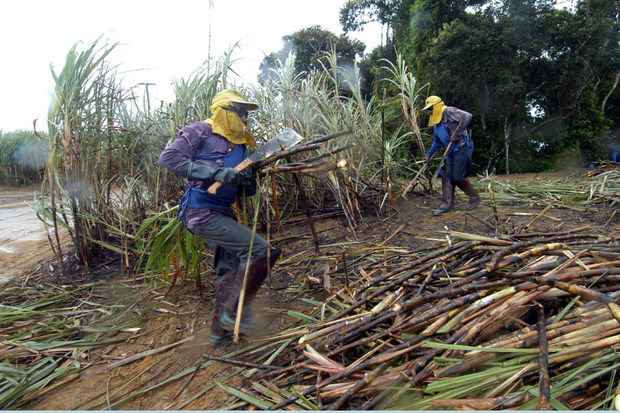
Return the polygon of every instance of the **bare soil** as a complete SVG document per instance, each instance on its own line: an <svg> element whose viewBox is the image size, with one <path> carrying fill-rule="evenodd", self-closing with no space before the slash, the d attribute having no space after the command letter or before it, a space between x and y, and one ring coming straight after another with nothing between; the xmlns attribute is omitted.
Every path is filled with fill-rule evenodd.
<svg viewBox="0 0 620 413"><path fill-rule="evenodd" d="M203 292L197 291L193 280L183 280L165 297L166 288L145 288L113 280L101 286L101 295L111 304L133 305L132 315L142 323L142 330L131 340L90 351L88 361L93 364L75 380L51 392L29 405L29 409L43 410L52 409L56 410L106 408L106 394L115 400L120 395L155 384L197 365L205 353L218 355L235 347L213 348L207 339L213 293L210 273L203 280ZM495 236L497 214L501 220L501 231L510 231L528 224L540 211L517 206L500 207L496 213L485 204L472 212L458 208L466 202L460 193L456 211L435 218L430 211L438 204L438 196L410 195L408 200L394 200L383 217L368 217L356 230L357 239L368 243L380 243L390 237L389 244L403 246L413 249L431 249L445 243L446 229ZM259 315L260 335L274 334L294 321L285 311L292 309L300 312L309 307L299 299L304 296L320 299L328 293L313 280L314 262L309 258L307 266L276 268L272 280L268 281L259 296L255 310ZM217 364L202 370L188 383L191 374L123 404L122 409L217 409L226 405L227 394L216 387L189 404L184 403L216 380L221 380L232 371L229 365ZM604 228L611 211L599 210L580 212L567 209L553 209L532 223L528 230L538 232L562 231L588 224L603 232L620 231L617 222ZM313 257L312 240L307 226L297 225L274 235L274 243L283 248L282 263L299 254ZM0 255L0 266L13 266L11 271L23 271L41 257L44 240L11 242L20 250L18 259ZM339 218L317 222L321 244L328 245L356 239ZM194 340L166 352L147 357L115 369L109 369L111 363L141 352L173 343L194 335ZM540 178L540 174L509 178L528 180ZM236 379L226 381L234 385ZM0 212L11 207L0 207Z"/></svg>
<svg viewBox="0 0 620 413"><path fill-rule="evenodd" d="M35 264L49 260L52 256L43 224L38 220L31 206L33 202L35 193L32 188L16 188L0 187L0 285L18 276L22 276L32 270Z"/></svg>

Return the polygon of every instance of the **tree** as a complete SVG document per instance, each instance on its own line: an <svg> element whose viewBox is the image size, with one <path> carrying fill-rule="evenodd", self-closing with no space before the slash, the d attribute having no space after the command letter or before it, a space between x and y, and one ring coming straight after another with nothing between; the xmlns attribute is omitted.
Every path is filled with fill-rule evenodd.
<svg viewBox="0 0 620 413"><path fill-rule="evenodd" d="M273 79L275 75L272 70L276 68L284 62L291 51L291 47L286 47L277 53L273 52L266 56L262 61L259 67L259 71L258 80L260 84L264 84L269 81Z"/></svg>
<svg viewBox="0 0 620 413"><path fill-rule="evenodd" d="M560 9L550 0L458 1L406 0L394 22L396 48L405 55L421 83L431 82L431 93L440 95L449 103L472 111L475 117L474 132L477 147L476 160L479 165L488 165L502 153L505 160L504 170L530 170L546 163L540 162L568 148L578 148L586 161L602 157L605 139L618 139L608 133L618 128L618 84L620 80L620 46L619 1L580 0L572 11Z"/></svg>
<svg viewBox="0 0 620 413"><path fill-rule="evenodd" d="M358 56L362 56L365 46L362 42L354 39L350 39L347 35L338 36L331 32L323 29L319 26L312 26L283 37L284 46L279 52L272 53L264 58L260 67L259 82L263 82L270 78L270 69L276 67L276 65L283 63L292 51L295 55L295 69L297 73L307 73L321 68L321 63L320 59L328 52L335 50L339 65L352 65Z"/></svg>
<svg viewBox="0 0 620 413"><path fill-rule="evenodd" d="M501 159L498 169L506 172L539 169L551 164L552 158L566 149L578 149L586 163L604 155L606 145L620 144L620 0L578 0L571 9L563 9L550 0L350 0L341 8L340 19L345 30L358 30L373 20L392 28L393 36L389 41L404 56L420 84L430 83L430 93L440 95L448 103L471 111L474 115L474 134L476 142L475 162L482 167L492 168ZM385 48L374 51L360 64L368 85L377 76L376 57L389 51Z"/></svg>
<svg viewBox="0 0 620 413"><path fill-rule="evenodd" d="M381 35L381 48L386 47L393 43L393 24L397 17L402 13L401 8L407 3L403 0L348 0L343 6L340 11L340 23L346 33L350 31L359 31L367 24L373 22L381 24L383 28Z"/></svg>
<svg viewBox="0 0 620 413"><path fill-rule="evenodd" d="M340 22L345 32L361 30L365 25L371 22L377 22L383 25L390 26L398 14L403 4L403 0L348 0L343 6L340 11Z"/></svg>
<svg viewBox="0 0 620 413"><path fill-rule="evenodd" d="M607 106L608 98L617 93L618 78L620 77L620 1L587 0L578 2L575 13L557 12L549 15L549 43L554 46L554 56L551 73L556 82L546 82L542 90L544 95L557 113L566 118L567 132L565 145L578 148L584 161L588 163L605 155L605 140L611 127L618 127L618 115Z"/></svg>
<svg viewBox="0 0 620 413"><path fill-rule="evenodd" d="M384 46L380 46L375 48L360 61L359 65L361 81L361 88L366 99L369 100L372 95L380 93L378 89L380 81L388 75L384 70L385 63L384 59L394 63L396 60L396 50L393 43L390 42Z"/></svg>
<svg viewBox="0 0 620 413"><path fill-rule="evenodd" d="M385 64L382 59L386 59L394 63L396 58L396 53L393 32L390 36L393 25L397 18L402 12L401 8L407 3L403 0L348 0L340 10L340 22L344 32L357 31L363 29L366 24L373 22L380 23L385 29L385 36L382 32L382 40L381 44L364 57L359 64L363 94L367 100L374 93L378 93L377 88L379 82L386 74L382 72L382 68Z"/></svg>

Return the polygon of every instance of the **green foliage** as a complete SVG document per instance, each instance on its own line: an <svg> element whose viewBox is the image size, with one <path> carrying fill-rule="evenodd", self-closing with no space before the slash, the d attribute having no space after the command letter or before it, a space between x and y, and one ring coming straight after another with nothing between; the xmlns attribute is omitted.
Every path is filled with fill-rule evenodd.
<svg viewBox="0 0 620 413"><path fill-rule="evenodd" d="M46 135L36 135L32 132L24 131L4 132L0 131L0 184L7 185L27 185L41 182L48 155L48 140Z"/></svg>
<svg viewBox="0 0 620 413"><path fill-rule="evenodd" d="M179 206L149 216L142 223L135 234L139 256L138 267L150 273L166 275L171 271L171 263L178 259L186 273L198 274L200 269L202 251L204 250L204 242L198 237L186 230L180 221L175 218Z"/></svg>
<svg viewBox="0 0 620 413"><path fill-rule="evenodd" d="M376 48L366 55L364 57L359 63L360 71L362 79L362 89L366 98L369 99L373 94L377 96L380 92L380 81L388 75L385 71L385 60L389 61L393 63L396 61L396 51L393 42L388 42L386 46Z"/></svg>
<svg viewBox="0 0 620 413"><path fill-rule="evenodd" d="M185 78L178 79L173 84L175 96L174 102L171 106L168 111L172 118L170 133L174 135L176 130L191 122L203 120L207 119L211 114L210 108L212 99L217 92L227 87L228 83L228 73L234 62L232 58L236 45L223 53L222 57L213 66L206 64L201 66Z"/></svg>
<svg viewBox="0 0 620 413"><path fill-rule="evenodd" d="M175 101L152 109L147 84L141 100L138 88L125 88L107 61L115 45L100 45L98 40L82 47L78 44L69 51L65 64L58 74L52 70L56 86L49 113L50 139L52 143L47 172L42 192L48 204L38 212L45 223L56 228L64 223L71 237L81 263L88 266L93 257L107 250L122 254L125 268L130 271L132 265L131 258L136 252L136 241L134 234L149 211L159 211L167 200L179 198L182 182L158 167L157 160L165 144L174 137L178 128L189 122L207 118L210 114L210 103L214 94L227 86L232 54L232 49L216 62L205 64L186 77L175 82ZM169 245L173 254L187 251L174 243ZM55 245L55 251L61 255L61 245ZM186 239L177 237L174 242L184 243Z"/></svg>
<svg viewBox="0 0 620 413"><path fill-rule="evenodd" d="M575 147L579 149L584 167L593 160L604 158L606 154L604 143L601 139L611 123L603 114L597 106L591 93L586 92L588 98L580 102L578 109L570 121L571 126L568 131L566 139L566 145Z"/></svg>
<svg viewBox="0 0 620 413"><path fill-rule="evenodd" d="M337 55L333 52L325 56L319 69L309 72L305 77L297 72L294 57L290 57L276 69L272 70L273 76L268 82L253 89L252 94L260 107L256 115L259 127L256 132L263 136L269 136L283 126L293 127L306 137L333 133L353 128L356 133L356 156L367 158L364 166L370 166L380 152L381 143L380 138L380 118L375 99L366 102L362 93L360 72L358 66L341 66ZM371 145L375 150L370 150L367 145ZM346 90L346 96L340 93Z"/></svg>
<svg viewBox="0 0 620 413"><path fill-rule="evenodd" d="M347 0L340 10L340 22L345 32L361 30L366 23L374 22L378 22L382 24L391 24L397 15L404 2L401 0Z"/></svg>
<svg viewBox="0 0 620 413"><path fill-rule="evenodd" d="M382 22L393 27L395 44L413 70L419 82L432 84L429 93L441 96L447 103L474 113L475 162L480 168L514 172L536 170L551 164L553 156L567 148L576 146L586 161L602 157L606 142L619 139L608 133L618 129L618 70L620 58L620 3L616 1L578 1L571 10L558 8L551 0L503 1L463 0L459 1L403 0L390 22ZM388 5L389 1L349 1L340 12L344 29L357 29L373 18L378 19L378 5ZM373 68L366 71L372 78Z"/></svg>
<svg viewBox="0 0 620 413"><path fill-rule="evenodd" d="M311 26L283 37L284 46L279 52L271 54L265 57L260 67L259 82L264 83L272 77L272 69L277 68L277 64L283 64L292 52L295 56L295 70L297 74L306 74L321 69L321 59L328 53L335 51L339 64L343 66L352 65L357 56L361 56L366 46L360 41L351 39L345 35L337 36L331 32L323 29L319 26Z"/></svg>

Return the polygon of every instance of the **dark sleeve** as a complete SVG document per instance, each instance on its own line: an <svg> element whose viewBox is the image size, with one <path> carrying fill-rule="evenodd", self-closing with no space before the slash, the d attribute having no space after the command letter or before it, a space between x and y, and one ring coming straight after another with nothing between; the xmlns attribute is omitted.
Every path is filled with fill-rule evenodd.
<svg viewBox="0 0 620 413"><path fill-rule="evenodd" d="M471 113L465 111L454 107L449 108L449 115L454 122L458 122L457 125L452 132L450 138L451 141L459 141L462 135L465 130L470 124L473 117Z"/></svg>
<svg viewBox="0 0 620 413"><path fill-rule="evenodd" d="M203 137L199 131L189 126L182 129L177 135L174 141L167 145L163 152L160 155L159 164L169 169L179 176L191 179L207 181L218 181L228 184L236 184L238 180L238 173L232 168L228 168L217 165L214 161L200 160L193 161L194 155L200 148Z"/></svg>
<svg viewBox="0 0 620 413"><path fill-rule="evenodd" d="M175 140L168 144L160 155L159 160L159 164L174 172L176 174L183 177L189 177L189 168L195 152L199 146L199 141L200 137L196 131L187 127L180 130L177 134Z"/></svg>

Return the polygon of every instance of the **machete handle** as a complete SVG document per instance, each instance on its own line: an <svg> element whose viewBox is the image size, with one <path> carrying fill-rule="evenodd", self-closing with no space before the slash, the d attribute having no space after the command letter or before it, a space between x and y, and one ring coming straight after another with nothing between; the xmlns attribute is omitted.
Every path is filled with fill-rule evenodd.
<svg viewBox="0 0 620 413"><path fill-rule="evenodd" d="M250 159L245 159L234 168L235 171L239 173L246 169L250 167L253 163ZM208 191L210 194L215 195L221 186L223 186L223 182L218 181L209 186Z"/></svg>

